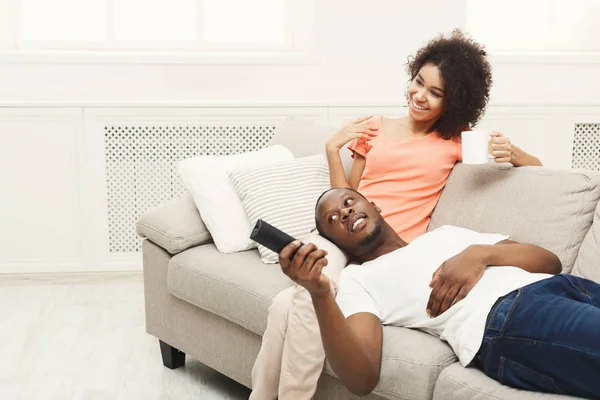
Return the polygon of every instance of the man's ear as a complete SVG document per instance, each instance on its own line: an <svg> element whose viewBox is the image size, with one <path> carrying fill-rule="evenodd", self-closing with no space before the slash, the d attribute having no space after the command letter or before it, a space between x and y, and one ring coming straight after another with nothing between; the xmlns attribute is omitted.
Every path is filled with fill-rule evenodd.
<svg viewBox="0 0 600 400"><path fill-rule="evenodd" d="M374 206L378 213L381 213L382 210L373 202L370 203Z"/></svg>

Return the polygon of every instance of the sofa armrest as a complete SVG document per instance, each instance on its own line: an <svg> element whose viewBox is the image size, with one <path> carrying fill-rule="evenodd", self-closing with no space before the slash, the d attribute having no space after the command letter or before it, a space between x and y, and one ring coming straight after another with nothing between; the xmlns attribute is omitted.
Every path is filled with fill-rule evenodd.
<svg viewBox="0 0 600 400"><path fill-rule="evenodd" d="M144 213L139 219L136 224L136 232L140 237L147 238L164 249L171 254L177 254L189 248L210 242L212 240L209 232L201 218L190 194L186 194L178 198L175 198Z"/></svg>

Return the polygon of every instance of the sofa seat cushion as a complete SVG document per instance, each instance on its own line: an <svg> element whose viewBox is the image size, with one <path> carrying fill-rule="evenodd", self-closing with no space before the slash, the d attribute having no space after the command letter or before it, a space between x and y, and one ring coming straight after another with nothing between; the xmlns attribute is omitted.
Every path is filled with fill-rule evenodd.
<svg viewBox="0 0 600 400"><path fill-rule="evenodd" d="M212 243L190 249L171 258L168 269L168 289L176 297L231 321L261 336L266 328L268 309L274 296L285 288L292 285L292 281L283 274L279 265L267 265L262 263L257 250L228 254L220 253Z"/></svg>
<svg viewBox="0 0 600 400"><path fill-rule="evenodd" d="M463 227L484 233L494 233L509 234L514 241L537 244L555 253L561 260L564 272L570 272L574 265L580 246L592 223L593 215L600 196L600 174L589 171L557 170L535 167L510 168L488 165L471 165L457 164L450 176L432 216L429 231L445 224Z"/></svg>
<svg viewBox="0 0 600 400"><path fill-rule="evenodd" d="M496 381L488 377L482 372L475 368L464 368L459 363L455 363L442 371L436 384L433 399L436 400L459 399L482 400L512 400L516 399L523 400L557 400L576 399L575 397L562 395L558 395L520 390L503 385Z"/></svg>
<svg viewBox="0 0 600 400"><path fill-rule="evenodd" d="M385 398L394 399L432 399L434 387L438 377L444 368L455 363L457 359L452 349L438 338L429 334L405 328L386 326L383 330L383 348L380 380L373 393ZM336 376L327 362L325 370L329 375Z"/></svg>

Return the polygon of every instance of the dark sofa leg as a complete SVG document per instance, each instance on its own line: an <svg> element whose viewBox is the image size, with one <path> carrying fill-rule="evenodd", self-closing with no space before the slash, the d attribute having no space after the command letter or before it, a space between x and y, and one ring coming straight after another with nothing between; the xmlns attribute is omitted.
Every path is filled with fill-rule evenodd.
<svg viewBox="0 0 600 400"><path fill-rule="evenodd" d="M164 342L159 340L161 353L164 366L170 369L175 369L185 366L185 353L175 348Z"/></svg>

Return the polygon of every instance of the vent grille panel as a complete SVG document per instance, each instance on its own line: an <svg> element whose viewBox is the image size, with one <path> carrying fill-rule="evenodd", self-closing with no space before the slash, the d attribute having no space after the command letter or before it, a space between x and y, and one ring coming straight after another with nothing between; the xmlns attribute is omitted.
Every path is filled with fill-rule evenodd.
<svg viewBox="0 0 600 400"><path fill-rule="evenodd" d="M121 125L104 127L109 239L109 252L115 253L141 252L141 240L135 232L135 224L140 215L150 209L184 193L185 189L177 173L177 162L186 158L202 155L226 156L257 150L268 146L275 132L275 127L270 125L217 125L195 126L128 126Z"/></svg>

